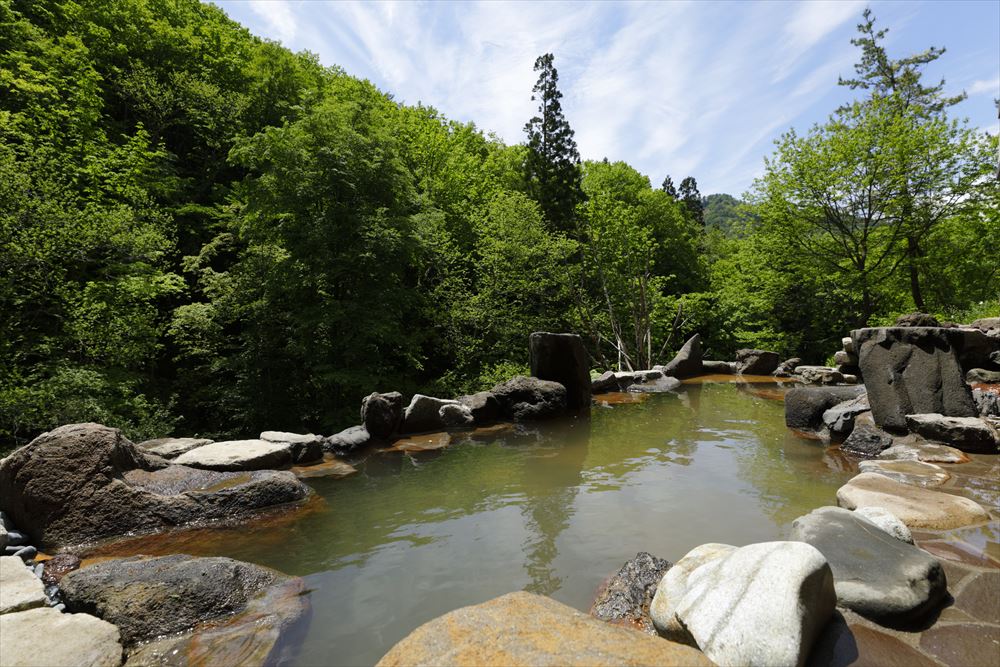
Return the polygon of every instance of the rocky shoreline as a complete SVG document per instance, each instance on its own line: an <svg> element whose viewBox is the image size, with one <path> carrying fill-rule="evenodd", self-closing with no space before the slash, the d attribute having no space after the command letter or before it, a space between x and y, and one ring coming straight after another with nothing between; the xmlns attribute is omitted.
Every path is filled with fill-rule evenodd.
<svg viewBox="0 0 1000 667"><path fill-rule="evenodd" d="M312 492L301 478L352 474L351 458L392 451L413 455L521 422L586 414L592 404L641 400L649 393L676 391L683 380L707 375L768 376L795 384L784 396L787 427L826 442L857 460L858 473L830 503L794 521L788 541L736 546L708 543L673 563L644 553L629 561L598 595L589 619L544 597L516 594L454 612L420 627L383 657L382 665L441 661L481 665L512 660L648 664L842 665L847 645L871 657L896 640L898 655L920 664L964 664L950 657L960 639L973 659L1000 642L1000 614L980 598L996 591L1000 554L972 556L954 534L997 521L996 465L1000 387L981 382L1000 366L1000 319L993 328L900 327L854 331L837 354L838 367L806 366L763 350L740 350L734 362L703 361L697 335L670 362L652 369L589 375L582 341L573 335L538 333L531 336L532 377L516 377L486 392L452 399L375 392L362 401L359 425L330 436L264 431L257 439L219 442L190 438L163 438L133 445L117 431L95 424L66 425L43 435L0 462L0 508L3 514L3 664L162 664L168 654L186 656L181 663L272 664L285 661L310 613L301 579L230 559L172 556L115 559L83 568L73 552L98 541L250 519L262 511L305 504ZM82 658L67 661L32 651L30 628L48 627ZM512 632L491 640L480 631L485 623L506 624ZM27 602L6 606L10 590L28 590ZM546 618L545 633L532 628L531 617ZM162 623L146 616L152 607L167 614ZM602 620L625 627L610 633L599 629Z"/></svg>

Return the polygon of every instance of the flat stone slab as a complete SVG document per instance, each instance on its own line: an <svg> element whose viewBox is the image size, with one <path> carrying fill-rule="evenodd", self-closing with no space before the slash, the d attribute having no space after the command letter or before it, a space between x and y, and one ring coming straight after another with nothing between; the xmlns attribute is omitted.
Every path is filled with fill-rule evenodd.
<svg viewBox="0 0 1000 667"><path fill-rule="evenodd" d="M927 442L918 436L911 435L904 438L894 440L892 445L877 455L877 459L892 460L915 460L927 463L968 463L971 459L960 450L946 445Z"/></svg>
<svg viewBox="0 0 1000 667"><path fill-rule="evenodd" d="M1000 626L994 625L965 624L932 627L921 635L920 647L947 665L976 666L992 667L997 664L1000 653Z"/></svg>
<svg viewBox="0 0 1000 667"><path fill-rule="evenodd" d="M867 665L882 667L940 667L940 665L899 639L890 635L857 623L849 623L838 613L827 626L810 656L806 667L845 667Z"/></svg>
<svg viewBox="0 0 1000 667"><path fill-rule="evenodd" d="M605 623L549 598L525 592L516 592L476 605L458 609L422 625L398 643L377 663L377 667L408 667L412 665L474 665L481 667L504 665L525 665L559 667L567 665L608 665L701 667L713 664L698 650L633 630Z"/></svg>
<svg viewBox="0 0 1000 667"><path fill-rule="evenodd" d="M21 558L16 556L1 556L0 561L0 614L6 614L48 605L42 581L26 566Z"/></svg>
<svg viewBox="0 0 1000 667"><path fill-rule="evenodd" d="M269 469L284 467L292 462L292 442L270 442L258 439L217 442L194 449L178 457L174 462L180 465L219 471L239 471Z"/></svg>
<svg viewBox="0 0 1000 667"><path fill-rule="evenodd" d="M212 443L213 441L209 439L197 438L162 438L145 441L136 445L150 453L154 454L167 459L172 459L192 450Z"/></svg>
<svg viewBox="0 0 1000 667"><path fill-rule="evenodd" d="M946 594L946 578L940 562L922 550L893 537L864 517L839 507L821 507L793 521L790 538L808 543L817 548L828 561L833 573L838 603L869 618L902 622L917 620L940 605Z"/></svg>
<svg viewBox="0 0 1000 667"><path fill-rule="evenodd" d="M119 641L119 629L112 624L87 614L65 614L52 608L44 607L0 616L0 665L8 667L118 667L122 661L122 646Z"/></svg>
<svg viewBox="0 0 1000 667"><path fill-rule="evenodd" d="M950 417L939 414L908 414L906 418L907 428L927 439L941 442L967 452L986 453L997 453L999 443L996 432L983 420L977 417Z"/></svg>
<svg viewBox="0 0 1000 667"><path fill-rule="evenodd" d="M939 487L950 479L951 475L939 466L915 460L866 460L859 463L860 472L871 472L880 474L900 482L922 487Z"/></svg>
<svg viewBox="0 0 1000 667"><path fill-rule="evenodd" d="M626 390L632 393L663 393L673 391L677 389L682 385L681 381L673 377L664 376L638 383L632 384Z"/></svg>
<svg viewBox="0 0 1000 667"><path fill-rule="evenodd" d="M837 491L838 504L847 509L870 506L884 507L911 528L947 529L985 522L990 518L986 510L973 501L966 498L900 483L881 474L866 472L856 476Z"/></svg>

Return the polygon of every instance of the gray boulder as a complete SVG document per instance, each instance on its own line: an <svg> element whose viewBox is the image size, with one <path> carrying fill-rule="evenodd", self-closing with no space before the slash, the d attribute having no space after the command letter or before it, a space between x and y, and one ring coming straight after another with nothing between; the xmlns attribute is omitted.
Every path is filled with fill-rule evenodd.
<svg viewBox="0 0 1000 667"><path fill-rule="evenodd" d="M618 381L614 371L606 371L597 378L590 381L592 394L618 390Z"/></svg>
<svg viewBox="0 0 1000 667"><path fill-rule="evenodd" d="M493 423L500 419L502 411L501 406L496 396L487 390L470 395L459 397L458 401L469 408L477 426L485 426Z"/></svg>
<svg viewBox="0 0 1000 667"><path fill-rule="evenodd" d="M358 450L368 445L372 440L371 436L364 425L359 425L350 427L336 434L327 437L324 442L323 446L324 450L336 454L348 454Z"/></svg>
<svg viewBox="0 0 1000 667"><path fill-rule="evenodd" d="M804 384L819 385L835 385L844 382L844 375L834 367L807 365L798 365L795 370L794 375L798 377Z"/></svg>
<svg viewBox="0 0 1000 667"><path fill-rule="evenodd" d="M49 602L44 590L43 582L28 568L20 557L14 556L0 556L0 603L0 615L8 614L34 608L46 606Z"/></svg>
<svg viewBox="0 0 1000 667"><path fill-rule="evenodd" d="M784 401L786 426L797 430L818 432L824 428L823 416L826 411L842 403L856 398L865 391L859 386L839 387L809 387L795 387L786 393Z"/></svg>
<svg viewBox="0 0 1000 667"><path fill-rule="evenodd" d="M973 321L969 327L978 329L989 335L1000 336L1000 317L991 317L989 318L983 318Z"/></svg>
<svg viewBox="0 0 1000 667"><path fill-rule="evenodd" d="M780 363L772 374L778 377L790 377L795 371L795 370L802 362L801 358L794 357L786 360Z"/></svg>
<svg viewBox="0 0 1000 667"><path fill-rule="evenodd" d="M89 613L117 626L131 664L165 664L167 656L183 656L182 664L208 664L229 663L237 655L241 665L278 664L289 658L280 639L307 617L308 605L303 581L263 567L226 558L198 558L180 554L154 558L134 557L102 562L70 573L60 583L68 611Z"/></svg>
<svg viewBox="0 0 1000 667"><path fill-rule="evenodd" d="M589 412L591 405L591 386L588 356L580 336L573 334L561 334L545 332L534 332L529 337L529 344L531 375L542 380L557 382L565 387L567 408L571 410Z"/></svg>
<svg viewBox="0 0 1000 667"><path fill-rule="evenodd" d="M832 436L838 439L846 438L854 428L855 420L858 415L870 411L870 405L866 394L861 394L855 398L839 403L823 412L822 420Z"/></svg>
<svg viewBox="0 0 1000 667"><path fill-rule="evenodd" d="M838 366L856 366L858 362L857 355L841 350L834 353L834 363Z"/></svg>
<svg viewBox="0 0 1000 667"><path fill-rule="evenodd" d="M852 337L859 352L860 365L876 425L884 429L896 432L906 432L906 414L933 413L959 417L975 416L976 410L970 389L965 383L959 359L965 340L960 330L954 329L915 327L899 328L869 328L852 331Z"/></svg>
<svg viewBox="0 0 1000 667"><path fill-rule="evenodd" d="M979 368L973 368L967 372L965 378L967 383L971 384L975 383L982 384L996 384L1000 383L1000 371L996 371Z"/></svg>
<svg viewBox="0 0 1000 667"><path fill-rule="evenodd" d="M226 471L239 471L276 469L291 465L294 461L294 444L285 442L272 442L258 439L217 442L194 449L178 457L174 461L179 465L209 470Z"/></svg>
<svg viewBox="0 0 1000 667"><path fill-rule="evenodd" d="M361 413L361 421L367 432L374 438L385 439L396 433L403 418L403 395L398 392L379 393L375 392L364 398L362 402Z"/></svg>
<svg viewBox="0 0 1000 667"><path fill-rule="evenodd" d="M707 374L720 374L729 375L735 372L734 364L726 361L708 360L703 360L702 364L703 372Z"/></svg>
<svg viewBox="0 0 1000 667"><path fill-rule="evenodd" d="M322 458L325 439L321 436L313 434L300 434L276 431L265 431L260 434L260 439L269 442L288 443L293 463L307 463L316 461Z"/></svg>
<svg viewBox="0 0 1000 667"><path fill-rule="evenodd" d="M924 551L893 537L861 515L838 507L822 507L794 520L790 538L811 544L823 554L832 569L838 603L871 619L896 624L916 621L940 605L947 593L945 574L939 561Z"/></svg>
<svg viewBox="0 0 1000 667"><path fill-rule="evenodd" d="M495 395L500 405L503 416L512 421L529 421L555 417L565 413L567 408L566 389L560 383L538 379L533 377L517 376L492 388L491 392Z"/></svg>
<svg viewBox="0 0 1000 667"><path fill-rule="evenodd" d="M618 572L610 579L593 604L590 613L601 620L626 623L652 635L657 634L649 614L649 608L659 583L671 565L668 561L653 556L645 552L640 552L632 559L626 562Z"/></svg>
<svg viewBox="0 0 1000 667"><path fill-rule="evenodd" d="M749 375L770 375L776 370L780 362L780 358L776 352L753 349L741 349L736 351L736 368L738 373Z"/></svg>
<svg viewBox="0 0 1000 667"><path fill-rule="evenodd" d="M446 428L472 428L475 424L475 419L471 410L468 406L456 401L456 402L443 405L439 411L440 417Z"/></svg>
<svg viewBox="0 0 1000 667"><path fill-rule="evenodd" d="M898 317L893 325L897 327L941 327L940 322L933 316L929 314L917 312L913 312Z"/></svg>
<svg viewBox="0 0 1000 667"><path fill-rule="evenodd" d="M940 414L911 414L906 416L906 424L910 430L929 440L940 442L967 452L982 453L997 453L999 443L996 432L984 420L977 417L947 417Z"/></svg>
<svg viewBox="0 0 1000 667"><path fill-rule="evenodd" d="M1000 417L1000 393L978 389L973 389L973 398L978 410L979 415L983 417Z"/></svg>
<svg viewBox="0 0 1000 667"><path fill-rule="evenodd" d="M637 393L662 393L676 390L682 385L681 381L675 378L662 376L658 378L631 384L627 389L628 392Z"/></svg>
<svg viewBox="0 0 1000 667"><path fill-rule="evenodd" d="M86 614L65 614L54 608L42 607L18 613L0 615L0 635L2 642L0 662L6 667L38 666L51 667L61 666L114 667L121 665L123 649L119 641L119 631L114 625Z"/></svg>
<svg viewBox="0 0 1000 667"><path fill-rule="evenodd" d="M866 458L874 458L894 445L893 437L880 429L876 426L870 412L864 412L855 417L853 429L841 445L841 450L856 456Z"/></svg>
<svg viewBox="0 0 1000 667"><path fill-rule="evenodd" d="M184 437L186 438L161 438L145 441L137 444L136 446L150 453L166 459L173 459L180 455L198 447L212 443L213 441L209 439Z"/></svg>
<svg viewBox="0 0 1000 667"><path fill-rule="evenodd" d="M677 378L684 378L698 375L703 372L703 365L700 334L694 334L682 347L672 360L664 366L662 370L665 375Z"/></svg>
<svg viewBox="0 0 1000 667"><path fill-rule="evenodd" d="M19 528L28 533L37 547L52 548L83 543L130 533L154 532L196 522L243 516L267 507L303 500L310 492L292 473L272 471L237 474L197 470L182 466L152 464L120 431L97 424L73 424L45 433L0 461L0 504Z"/></svg>
<svg viewBox="0 0 1000 667"><path fill-rule="evenodd" d="M458 401L437 398L419 394L414 395L404 413L401 432L407 434L430 432L442 430L447 427L441 415L441 408L446 405L453 404L458 405Z"/></svg>
<svg viewBox="0 0 1000 667"><path fill-rule="evenodd" d="M868 506L866 507L860 507L854 511L857 515L863 517L894 538L912 545L914 542L911 531L898 517L888 510L884 508L876 506Z"/></svg>

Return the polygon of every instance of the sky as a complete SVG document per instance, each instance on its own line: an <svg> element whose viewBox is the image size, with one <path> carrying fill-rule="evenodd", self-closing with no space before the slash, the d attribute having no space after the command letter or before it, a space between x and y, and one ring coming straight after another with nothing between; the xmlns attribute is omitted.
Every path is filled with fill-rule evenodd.
<svg viewBox="0 0 1000 667"><path fill-rule="evenodd" d="M763 158L773 152L773 140L792 127L801 132L826 119L833 110L859 93L837 85L838 76L851 77L860 50L850 43L865 7L870 5L879 25L890 29L885 43L891 57L900 58L938 45L948 51L925 71L926 82L946 81L946 93L966 92L969 98L951 110L953 117L968 118L971 125L997 134L998 121L993 99L1000 96L1000 0L856 2L852 0L796 2L711 2L707 0L644 2L326 2L318 0L216 0L216 4L256 35L277 41L293 50L317 53L322 63L369 80L400 102L433 106L449 118L470 122L510 143L524 142L524 123L537 112L530 93L537 78L532 66L538 54L554 53L564 113L574 131L582 159L625 160L659 185L668 173L676 182L694 175L703 194L722 192L740 196L763 171Z"/></svg>

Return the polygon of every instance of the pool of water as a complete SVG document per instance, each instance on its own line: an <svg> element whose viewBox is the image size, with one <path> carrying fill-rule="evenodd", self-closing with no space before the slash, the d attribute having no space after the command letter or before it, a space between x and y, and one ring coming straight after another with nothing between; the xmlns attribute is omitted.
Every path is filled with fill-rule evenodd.
<svg viewBox="0 0 1000 667"><path fill-rule="evenodd" d="M308 479L319 496L308 510L230 530L209 531L186 538L178 534L167 540L173 551L232 556L306 578L314 615L297 660L300 665L373 665L396 642L425 621L457 608L520 589L546 594L585 612L601 582L640 550L674 561L699 544L716 541L737 545L786 538L793 519L821 505L836 504L835 492L851 475L850 465L819 443L799 438L785 428L776 386L694 382L676 394L653 395L643 402L594 407L591 418L543 424L478 439L458 438L446 449L418 454L377 453L356 464L360 472L342 479Z"/></svg>

